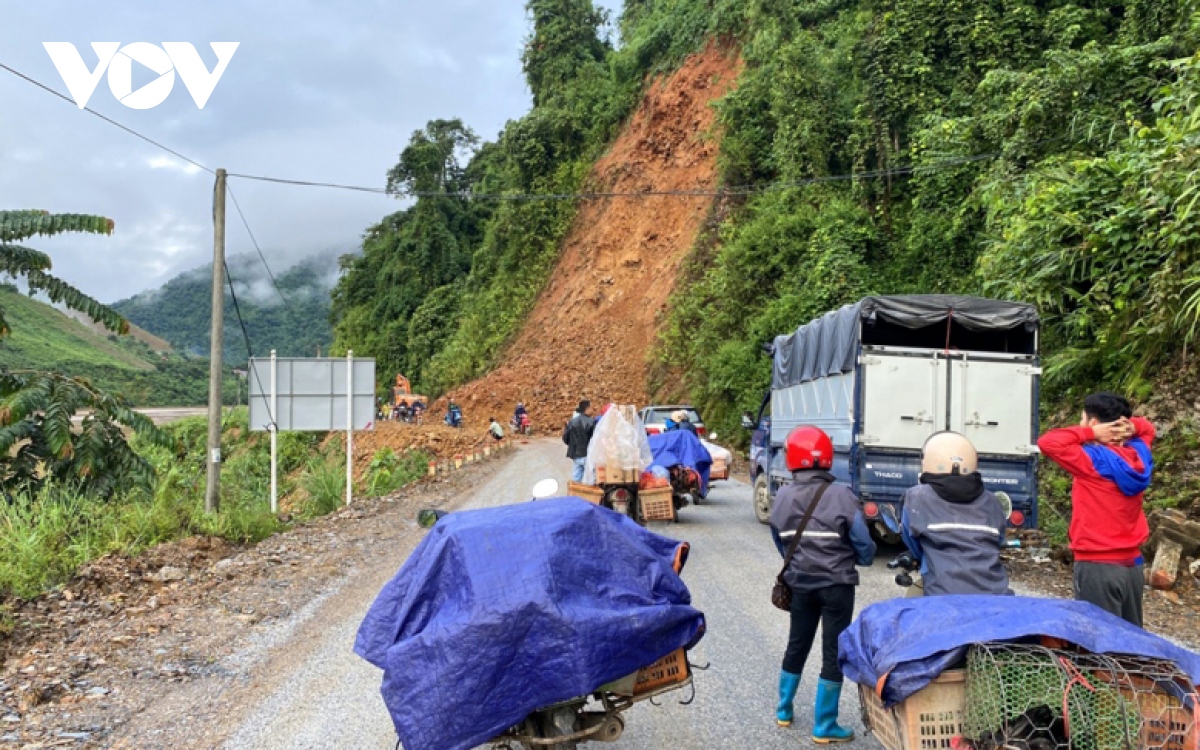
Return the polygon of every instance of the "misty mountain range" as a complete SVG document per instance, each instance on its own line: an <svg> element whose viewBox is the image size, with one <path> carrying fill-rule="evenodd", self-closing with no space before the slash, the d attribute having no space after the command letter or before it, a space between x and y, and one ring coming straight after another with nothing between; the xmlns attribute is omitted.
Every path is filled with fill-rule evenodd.
<svg viewBox="0 0 1200 750"><path fill-rule="evenodd" d="M339 276L338 258L346 251L330 250L307 258L286 269L272 268L278 286L277 290L258 256L246 254L228 257L227 262L242 319L245 324L254 356L267 356L273 348L281 356L315 356L319 350L325 356L333 338L329 320L330 292ZM180 274L160 287L115 303L110 306L136 325L167 341L180 353L207 357L209 353L211 302L211 268L210 264ZM237 367L246 364L248 351L232 298L226 289L224 355L226 364Z"/></svg>

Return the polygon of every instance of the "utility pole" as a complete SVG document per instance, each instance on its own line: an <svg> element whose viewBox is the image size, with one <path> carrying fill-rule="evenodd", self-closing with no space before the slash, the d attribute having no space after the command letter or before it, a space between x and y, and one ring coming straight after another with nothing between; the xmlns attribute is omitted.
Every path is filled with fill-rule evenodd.
<svg viewBox="0 0 1200 750"><path fill-rule="evenodd" d="M220 449L222 408L223 324L225 238L226 170L217 169L213 206L214 235L210 358L210 373L208 415L207 461L207 479L205 497L205 511L211 513L219 511L221 455Z"/></svg>

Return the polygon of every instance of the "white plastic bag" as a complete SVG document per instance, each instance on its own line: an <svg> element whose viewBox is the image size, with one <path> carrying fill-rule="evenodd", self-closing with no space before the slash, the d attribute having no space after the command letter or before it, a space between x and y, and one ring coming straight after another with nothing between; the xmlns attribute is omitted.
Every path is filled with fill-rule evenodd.
<svg viewBox="0 0 1200 750"><path fill-rule="evenodd" d="M618 405L612 404L598 421L589 446L583 481L588 484L596 484L596 467L601 466L629 471L636 471L638 475L652 463L653 459L644 425L633 405Z"/></svg>

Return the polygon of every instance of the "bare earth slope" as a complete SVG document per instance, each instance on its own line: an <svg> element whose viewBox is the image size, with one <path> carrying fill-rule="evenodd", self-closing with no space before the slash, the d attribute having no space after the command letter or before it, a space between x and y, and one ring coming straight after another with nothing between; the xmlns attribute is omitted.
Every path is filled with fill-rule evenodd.
<svg viewBox="0 0 1200 750"><path fill-rule="evenodd" d="M455 392L470 419L504 418L520 398L530 404L535 426L555 426L568 417L578 398L644 404L646 400L646 357L655 340L657 319L674 287L677 273L692 246L711 205L712 197L646 196L592 200L581 206L547 286L501 367ZM687 190L716 187L718 146L713 102L728 92L736 82L741 64L735 54L714 45L687 60L677 72L650 84L641 104L608 153L594 167L588 186L590 190L620 192Z"/></svg>

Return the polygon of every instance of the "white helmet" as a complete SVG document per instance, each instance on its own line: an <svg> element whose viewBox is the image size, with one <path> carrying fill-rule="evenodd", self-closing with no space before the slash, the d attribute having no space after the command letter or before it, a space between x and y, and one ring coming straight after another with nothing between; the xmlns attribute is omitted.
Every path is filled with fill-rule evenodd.
<svg viewBox="0 0 1200 750"><path fill-rule="evenodd" d="M944 431L930 436L924 444L922 452L922 473L937 474L971 474L977 471L978 461L976 449L968 438L956 432Z"/></svg>

